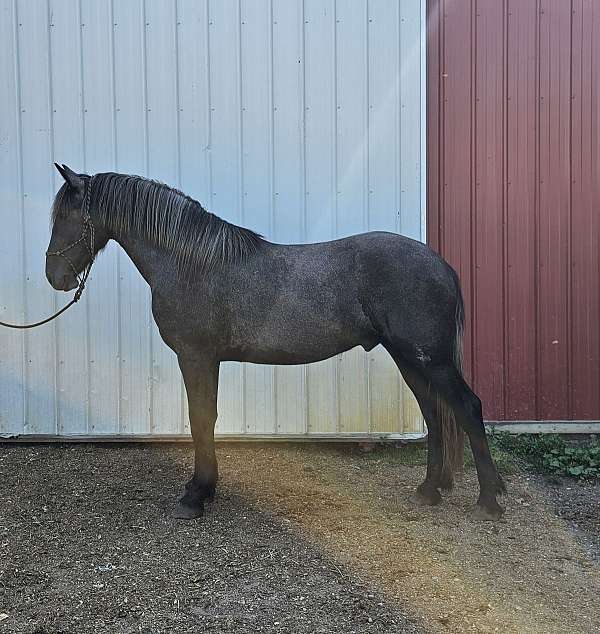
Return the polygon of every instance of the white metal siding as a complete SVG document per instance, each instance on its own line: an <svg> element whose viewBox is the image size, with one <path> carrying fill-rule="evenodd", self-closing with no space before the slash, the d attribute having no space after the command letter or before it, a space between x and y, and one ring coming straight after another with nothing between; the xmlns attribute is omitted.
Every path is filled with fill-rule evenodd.
<svg viewBox="0 0 600 634"><path fill-rule="evenodd" d="M3 230L0 236L0 318L20 322L43 318L65 303L67 296L53 292L43 275L50 203L62 180L51 165L54 160L91 173L110 170L146 175L180 187L217 214L281 242L319 241L379 228L423 239L424 0L37 0L0 0L0 209ZM50 325L23 333L0 329L0 434L180 434L189 431L184 391L175 358L161 340L151 318L148 288L125 254L112 244L97 261L81 303ZM222 434L281 434L371 432L422 433L422 421L415 402L386 352L379 348L368 354L357 349L311 366L282 367L222 364L218 430Z"/></svg>

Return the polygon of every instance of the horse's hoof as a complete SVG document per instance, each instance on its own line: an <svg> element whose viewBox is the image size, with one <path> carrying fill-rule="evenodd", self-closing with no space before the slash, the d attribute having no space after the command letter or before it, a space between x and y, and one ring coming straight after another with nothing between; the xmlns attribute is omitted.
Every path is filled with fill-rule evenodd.
<svg viewBox="0 0 600 634"><path fill-rule="evenodd" d="M477 521L498 521L502 516L505 510L496 502L485 505L478 503L472 514L472 518Z"/></svg>
<svg viewBox="0 0 600 634"><path fill-rule="evenodd" d="M202 516L204 512L204 507L203 502L197 505L191 506L179 502L173 513L173 518L183 520L190 520L195 519Z"/></svg>
<svg viewBox="0 0 600 634"><path fill-rule="evenodd" d="M411 497L411 501L418 506L433 506L438 505L442 501L442 497L440 493L436 488L424 487L419 486Z"/></svg>

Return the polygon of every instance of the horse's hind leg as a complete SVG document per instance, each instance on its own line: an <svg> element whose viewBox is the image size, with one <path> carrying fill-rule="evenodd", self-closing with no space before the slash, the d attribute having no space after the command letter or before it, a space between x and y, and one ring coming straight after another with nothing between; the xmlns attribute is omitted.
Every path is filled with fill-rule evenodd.
<svg viewBox="0 0 600 634"><path fill-rule="evenodd" d="M411 366L390 350L391 355L407 384L415 396L427 425L427 468L425 480L417 487L416 498L419 503L430 505L437 505L442 499L439 489L442 485L442 441L441 428L436 409L435 399L431 392L423 375L415 368Z"/></svg>
<svg viewBox="0 0 600 634"><path fill-rule="evenodd" d="M423 482L417 487L416 496L418 502L428 505L435 505L441 502L440 488L447 488L442 486L442 442L440 425L436 413L435 405L429 396L425 397L419 396L415 395L427 425L428 434L427 439L427 465L426 476Z"/></svg>
<svg viewBox="0 0 600 634"><path fill-rule="evenodd" d="M477 471L480 488L477 516L483 519L498 519L503 513L502 507L497 503L496 494L504 492L505 488L491 457L483 423L481 403L479 399L470 389L454 365L450 364L444 364L426 368L426 372L431 382L432 388L438 392L452 410L457 420L468 435Z"/></svg>
<svg viewBox="0 0 600 634"><path fill-rule="evenodd" d="M416 498L419 503L433 506L442 501L439 488L451 488L442 478L442 465L443 461L442 448L442 433L441 424L437 410L434 394L420 369L410 364L388 347L390 353L408 386L414 394L424 419L427 424L427 470L424 481L417 487Z"/></svg>

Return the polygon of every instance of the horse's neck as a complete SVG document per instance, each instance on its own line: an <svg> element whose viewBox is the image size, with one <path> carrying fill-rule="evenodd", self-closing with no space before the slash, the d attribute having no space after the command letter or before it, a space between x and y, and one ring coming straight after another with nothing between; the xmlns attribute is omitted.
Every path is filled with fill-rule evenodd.
<svg viewBox="0 0 600 634"><path fill-rule="evenodd" d="M126 252L142 276L153 290L159 284L168 281L169 276L177 277L175 264L169 257L155 246L141 239L128 236L123 238L115 239Z"/></svg>

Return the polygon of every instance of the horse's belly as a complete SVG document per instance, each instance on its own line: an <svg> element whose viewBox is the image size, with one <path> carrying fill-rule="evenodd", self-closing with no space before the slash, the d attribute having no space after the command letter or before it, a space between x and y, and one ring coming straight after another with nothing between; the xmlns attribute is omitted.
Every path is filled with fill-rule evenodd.
<svg viewBox="0 0 600 634"><path fill-rule="evenodd" d="M267 364L302 364L320 361L327 359L358 346L370 350L380 342L373 334L361 332L343 332L318 330L312 332L299 329L293 330L281 329L277 331L272 330L257 337L248 337L244 342L240 342L236 360Z"/></svg>
<svg viewBox="0 0 600 634"><path fill-rule="evenodd" d="M253 363L262 364L291 365L311 363L321 361L332 357L340 353L350 349L355 346L349 346L344 348L333 348L323 349L319 351L313 350L305 351L301 350L293 351L283 349L261 350L249 350L241 353L231 360L243 361Z"/></svg>
<svg viewBox="0 0 600 634"><path fill-rule="evenodd" d="M228 328L231 345L242 360L258 363L281 364L304 364L323 360L358 346L370 349L379 343L379 338L356 296L356 290L339 288L339 280L324 282L296 282L269 299L253 302L240 301L231 312L232 318Z"/></svg>

